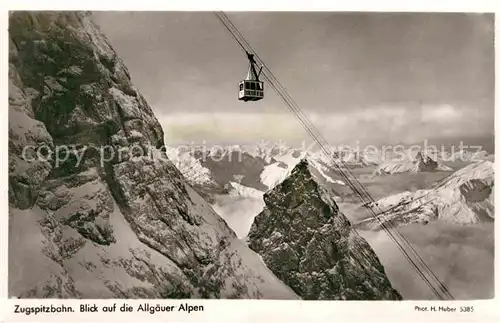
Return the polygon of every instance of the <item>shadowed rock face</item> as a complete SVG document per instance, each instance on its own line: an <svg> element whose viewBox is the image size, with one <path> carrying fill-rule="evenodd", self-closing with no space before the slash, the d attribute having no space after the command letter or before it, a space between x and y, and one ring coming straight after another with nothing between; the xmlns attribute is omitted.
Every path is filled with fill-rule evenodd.
<svg viewBox="0 0 500 323"><path fill-rule="evenodd" d="M290 176L264 196L266 207L255 219L249 234L249 247L260 254L268 267L283 281L304 299L389 300L399 300L401 296L391 285L377 256L364 239L352 229L349 221L339 210L333 199L317 184L310 172L307 161L301 161L293 170Z"/></svg>
<svg viewBox="0 0 500 323"><path fill-rule="evenodd" d="M132 84L126 67L96 26L88 13L17 12L10 15L9 78L9 249L9 294L23 297L146 298L184 298L188 297L218 298L298 298L295 294L266 269L256 255L237 239L234 233L200 196L194 192L163 152L163 132L159 123L142 95ZM68 149L65 160L35 158L38 147L54 151L57 147Z"/></svg>

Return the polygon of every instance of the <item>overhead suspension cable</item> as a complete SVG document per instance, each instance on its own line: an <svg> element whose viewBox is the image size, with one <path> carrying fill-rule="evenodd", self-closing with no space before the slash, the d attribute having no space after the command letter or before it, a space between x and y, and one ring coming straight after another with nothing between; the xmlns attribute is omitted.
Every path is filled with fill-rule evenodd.
<svg viewBox="0 0 500 323"><path fill-rule="evenodd" d="M224 12L217 12L216 15L228 32L244 52L249 53L253 53L259 62L264 68L264 77L289 109L293 112L306 131L330 160L346 183L360 198L364 205L368 207L374 218L380 222L380 225L389 236L424 281L438 298L442 299L446 298L453 299L453 297L447 288L431 270L404 236L392 225L395 236L384 222L383 222L370 206L378 207L377 203L345 164L340 157L340 162L343 167L339 166L331 154L326 148L324 142L328 147L328 142L307 118L298 105L292 98L264 62L257 54ZM397 238L403 240L403 244L407 246L417 261L414 261L400 243ZM431 283L422 270L420 266L428 273L438 286L439 290ZM446 297L441 296L442 292ZM344 169L348 174L344 174ZM353 180L349 179L349 174Z"/></svg>
<svg viewBox="0 0 500 323"><path fill-rule="evenodd" d="M299 109L298 112L291 104L289 95L285 92L284 94L274 83L278 80L272 74L271 78L267 75L268 80L273 88L277 93L283 99L285 103L292 111L297 116L299 120L303 125L306 130L311 136L319 145L328 157L330 157L328 152L321 142L317 135L312 131L311 127L306 124L307 120ZM360 193L358 189L342 171L343 170L339 169L341 175L351 187L361 198L365 202L366 202L365 198L362 193ZM408 256L405 250L401 248L400 244L396 241L393 241L400 247L402 252L408 257ZM408 259L421 274L420 270L415 264L411 258ZM339 168L335 161L336 160L332 160L333 164L338 168ZM427 278L425 276L421 275L424 280L428 282ZM225 24L228 30L232 33L230 28ZM243 50L249 52L246 48L242 47ZM385 230L385 226L382 222L381 225ZM247 47L251 49L251 47L247 42ZM392 234L388 232L391 238L393 238ZM244 42L246 42L242 36L240 36ZM236 37L233 33L233 37L236 38ZM239 40L238 42L240 45L241 43ZM267 67L266 65L266 69L269 70ZM262 60L259 58L260 62ZM432 285L430 286L432 290Z"/></svg>

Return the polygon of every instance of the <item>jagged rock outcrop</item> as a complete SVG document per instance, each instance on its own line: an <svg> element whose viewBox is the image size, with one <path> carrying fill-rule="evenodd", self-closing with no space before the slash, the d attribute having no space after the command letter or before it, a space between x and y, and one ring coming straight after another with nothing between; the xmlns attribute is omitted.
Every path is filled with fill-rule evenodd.
<svg viewBox="0 0 500 323"><path fill-rule="evenodd" d="M73 12L16 12L10 14L9 83L9 294L21 297L81 298L298 298L293 292L273 275L253 252L237 239L233 231L189 185L165 155L162 128L142 95L132 84L126 67L94 24L89 13Z"/></svg>
<svg viewBox="0 0 500 323"><path fill-rule="evenodd" d="M381 229L381 223L391 223L391 225L404 225L414 223L427 223L438 219L450 223L465 225L494 221L494 170L493 163L489 161L478 161L466 166L438 182L434 187L413 192L408 191L383 198L375 202L376 206L371 204L367 207L375 207L379 214L378 219L368 218L357 223L357 227L365 229Z"/></svg>
<svg viewBox="0 0 500 323"><path fill-rule="evenodd" d="M426 155L424 155L419 151L415 157L416 158L412 161L418 171L425 172L432 171L438 168L439 164L430 157Z"/></svg>
<svg viewBox="0 0 500 323"><path fill-rule="evenodd" d="M402 297L391 285L377 256L367 243L351 226L350 222L339 210L330 193L315 181L309 169L308 162L304 160L297 164L288 178L264 195L266 207L255 219L248 236L250 248L260 254L267 265L276 275L304 299L361 300L398 300Z"/></svg>

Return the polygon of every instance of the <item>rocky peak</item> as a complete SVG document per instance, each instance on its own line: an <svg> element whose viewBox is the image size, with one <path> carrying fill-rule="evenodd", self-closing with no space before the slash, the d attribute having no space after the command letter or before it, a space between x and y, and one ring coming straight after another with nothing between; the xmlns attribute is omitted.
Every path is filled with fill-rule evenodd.
<svg viewBox="0 0 500 323"><path fill-rule="evenodd" d="M382 299L399 300L401 296L391 285L378 258L367 242L352 229L349 221L339 210L331 195L317 183L310 171L307 160L302 160L295 167L288 178L264 195L265 208L255 219L248 236L250 248L260 254L266 264L274 274L288 285L300 296L305 299L362 299L367 300Z"/></svg>
<svg viewBox="0 0 500 323"><path fill-rule="evenodd" d="M423 154L419 151L415 157L413 161L413 162L417 167L419 171L432 171L438 168L438 162L434 161L432 158L425 154Z"/></svg>
<svg viewBox="0 0 500 323"><path fill-rule="evenodd" d="M402 159L402 160L398 158L394 160L389 159L381 163L374 172L374 175L383 175L400 173L411 172L415 173L422 172L449 171L453 171L453 169L443 164L437 162L424 152L419 151L414 158L406 158Z"/></svg>

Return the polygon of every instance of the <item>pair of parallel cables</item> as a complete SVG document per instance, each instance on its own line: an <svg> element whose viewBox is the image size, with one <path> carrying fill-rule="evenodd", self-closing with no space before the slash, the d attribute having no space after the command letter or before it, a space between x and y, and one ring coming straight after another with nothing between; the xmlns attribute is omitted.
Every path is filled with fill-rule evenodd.
<svg viewBox="0 0 500 323"><path fill-rule="evenodd" d="M218 19L244 52L253 54L256 59L257 63L263 67L262 73L265 79L284 103L285 105L294 115L310 137L314 140L326 157L330 159L331 164L335 169L344 181L369 209L373 217L378 220L382 229L388 234L389 238L393 241L404 256L435 295L439 299L443 300L447 299L452 300L454 299L451 293L424 261L411 244L397 229L390 221L386 223L379 218L378 214L382 214L383 212L366 189L354 175L341 158L337 162L331 151L325 147L329 147L328 142L314 126L282 85L264 62L227 16L224 12L214 12ZM379 213L375 212L374 207L379 208Z"/></svg>

